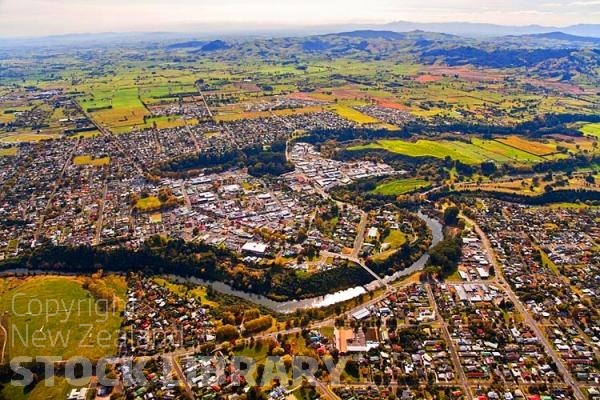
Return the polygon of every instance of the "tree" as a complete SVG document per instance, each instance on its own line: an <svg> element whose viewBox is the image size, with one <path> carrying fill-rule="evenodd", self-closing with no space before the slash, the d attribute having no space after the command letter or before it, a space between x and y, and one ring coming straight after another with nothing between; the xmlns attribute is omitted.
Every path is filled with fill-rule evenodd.
<svg viewBox="0 0 600 400"><path fill-rule="evenodd" d="M460 211L457 206L450 206L452 207L447 207L444 211L444 222L446 225L450 225L452 226L457 224Z"/></svg>
<svg viewBox="0 0 600 400"><path fill-rule="evenodd" d="M236 327L232 325L227 324L222 326L217 329L216 333L216 337L218 341L230 341L238 338L239 337L239 333Z"/></svg>

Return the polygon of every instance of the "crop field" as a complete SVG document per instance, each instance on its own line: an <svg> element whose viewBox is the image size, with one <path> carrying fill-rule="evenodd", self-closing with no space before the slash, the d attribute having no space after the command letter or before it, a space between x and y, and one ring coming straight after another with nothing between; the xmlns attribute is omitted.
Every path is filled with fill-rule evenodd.
<svg viewBox="0 0 600 400"><path fill-rule="evenodd" d="M91 155L78 155L80 156L75 156L73 159L73 164L78 165L83 165L100 166L109 165L110 163L110 157L93 158Z"/></svg>
<svg viewBox="0 0 600 400"><path fill-rule="evenodd" d="M600 138L600 123L596 123L592 124L587 124L583 126L580 130L586 135L591 136L593 136L597 138Z"/></svg>
<svg viewBox="0 0 600 400"><path fill-rule="evenodd" d="M61 356L66 359L75 356L80 356L95 359L114 353L115 334L119 328L121 320L119 312L105 311L100 308L88 291L83 288L84 279L73 277L56 277L45 276L22 279L5 278L1 287L0 309L8 313L8 332L9 340L7 344L9 358L17 356ZM120 296L124 293L124 278L112 277L100 278L109 288L114 289L115 295ZM110 333L110 339L107 343L99 340L104 331ZM39 338L35 343L33 339L34 335Z"/></svg>
<svg viewBox="0 0 600 400"><path fill-rule="evenodd" d="M387 196L391 196L403 194L411 192L422 188L431 186L431 183L422 179L410 178L405 179L399 179L379 185L370 193L383 195Z"/></svg>
<svg viewBox="0 0 600 400"><path fill-rule="evenodd" d="M517 136L510 136L508 137L496 138L496 141L500 142L507 145L523 151L529 153L539 156L546 156L557 152L556 145L535 141L530 140Z"/></svg>
<svg viewBox="0 0 600 400"><path fill-rule="evenodd" d="M351 121L361 124L373 124L382 123L379 120L367 115L360 112L348 106L342 105L333 105L328 107L342 117Z"/></svg>
<svg viewBox="0 0 600 400"><path fill-rule="evenodd" d="M0 123L10 123L14 121L15 117L13 113L6 113L0 112Z"/></svg>
<svg viewBox="0 0 600 400"><path fill-rule="evenodd" d="M544 161L544 159L538 156L504 144L494 140L481 140L477 138L472 138L472 144L484 150L484 154L481 156L487 156L491 159L500 162L508 162L513 161L517 163L536 163Z"/></svg>

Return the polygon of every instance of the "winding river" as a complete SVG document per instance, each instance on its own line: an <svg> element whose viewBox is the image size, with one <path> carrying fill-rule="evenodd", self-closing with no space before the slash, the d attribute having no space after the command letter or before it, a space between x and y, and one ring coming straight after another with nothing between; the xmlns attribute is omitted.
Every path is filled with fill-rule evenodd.
<svg viewBox="0 0 600 400"><path fill-rule="evenodd" d="M169 278L179 282L190 282L202 285L210 285L217 291L222 293L239 297L281 313L287 314L292 313L299 309L314 308L319 308L350 300L368 292L380 286L381 280L376 280L364 286L358 286L334 293L316 297L299 300L293 300L282 302L278 302L270 299L264 296L234 289L226 283L215 281L207 281L197 278L185 278L180 276L168 275ZM387 276L382 279L385 283L390 283L400 278L411 274L423 268L429 258L429 254L425 253L407 269L397 272L391 276ZM441 223L437 220L433 219L419 211L417 215L425 222L432 232L432 247L438 243L443 239L443 232ZM9 270L0 272L0 276L7 275L44 274L49 271L20 269L18 270Z"/></svg>
<svg viewBox="0 0 600 400"><path fill-rule="evenodd" d="M368 292L380 286L381 282L376 280L364 286L358 286L334 293L316 297L297 300L278 302L261 295L255 294L234 289L230 286L222 282L211 282L196 278L185 278L171 275L169 278L181 282L190 282L198 284L206 285L210 284L215 290L225 294L233 295L247 300L281 313L287 314L292 313L299 309L314 308L319 308L350 300ZM397 272L393 275L384 277L383 282L390 283L400 278L411 274L423 268L429 258L429 254L425 253L408 268ZM433 219L419 211L417 215L425 222L432 232L432 248L443 239L443 231L441 223L437 220Z"/></svg>

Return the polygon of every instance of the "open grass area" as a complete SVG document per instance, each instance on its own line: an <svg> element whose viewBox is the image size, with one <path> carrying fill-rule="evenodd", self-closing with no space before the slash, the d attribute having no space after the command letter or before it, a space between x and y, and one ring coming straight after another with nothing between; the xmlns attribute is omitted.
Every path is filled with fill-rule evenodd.
<svg viewBox="0 0 600 400"><path fill-rule="evenodd" d="M387 237L383 238L381 241L382 245L386 244L389 246L386 250L373 255L372 258L375 260L383 260L387 258L396 252L403 244L407 242L408 238L406 234L399 230L391 230Z"/></svg>
<svg viewBox="0 0 600 400"><path fill-rule="evenodd" d="M444 141L420 140L413 142L401 140L388 139L390 140L380 140L376 142L361 146L350 147L349 150L377 149L381 149L400 154L413 157L433 157L442 159L448 156L467 164L476 164L485 161L480 155L470 152L466 153L462 151L461 146L457 146L456 142Z"/></svg>
<svg viewBox="0 0 600 400"><path fill-rule="evenodd" d="M0 148L0 156L16 156L18 153L18 148L16 147L9 147L7 148Z"/></svg>
<svg viewBox="0 0 600 400"><path fill-rule="evenodd" d="M394 139L382 140L362 146L358 146L350 147L349 150L383 149L391 152L413 157L433 157L442 159L448 156L455 160L458 160L466 164L478 164L487 161L494 161L500 163L507 163L518 164L543 162L543 158L517 149L493 140L485 140L473 138L471 143L459 141L442 140L438 141L428 140L418 140L415 142Z"/></svg>
<svg viewBox="0 0 600 400"><path fill-rule="evenodd" d="M388 196L398 195L408 193L422 188L431 186L431 183L423 179L411 178L405 179L398 179L393 181L387 182L377 186L371 193L383 195Z"/></svg>
<svg viewBox="0 0 600 400"><path fill-rule="evenodd" d="M600 138L600 123L594 123L590 124L587 124L581 127L580 131L586 135L589 136L593 136L597 138Z"/></svg>
<svg viewBox="0 0 600 400"><path fill-rule="evenodd" d="M142 198L138 200L135 206L138 210L142 211L146 211L158 209L161 207L161 203L158 197L154 196L150 196L148 197Z"/></svg>
<svg viewBox="0 0 600 400"><path fill-rule="evenodd" d="M41 381L30 391L26 393L23 387L10 385L9 381L0 392L0 398L15 400L39 400L62 399L66 399L70 391L73 387L67 382L66 378L59 376L54 376L54 386L46 386L46 380Z"/></svg>
<svg viewBox="0 0 600 400"><path fill-rule="evenodd" d="M95 359L114 354L116 337L121 321L120 312L104 311L87 290L83 289L84 278L48 276L22 278L6 278L3 292L0 298L0 310L8 313L8 331L9 341L7 345L9 358L20 356L61 356L65 359L75 356L80 356ZM125 285L117 282L125 280L121 277L112 277L110 282L104 282L107 286L115 288L114 294L125 293L115 287Z"/></svg>
<svg viewBox="0 0 600 400"><path fill-rule="evenodd" d="M23 131L12 134L0 138L0 142L7 143L33 142L39 142L39 141L55 139L62 137L62 134L56 133L38 133L30 131Z"/></svg>
<svg viewBox="0 0 600 400"><path fill-rule="evenodd" d="M575 189L600 190L600 180L597 180L598 183L591 184L586 182L583 175L581 174L568 179L568 183L561 185L559 181L565 177L556 175L554 180L550 182L539 181L536 185L532 178L512 179L497 181L491 181L480 183L473 182L455 183L456 190L477 190L503 192L531 196L537 196L544 193L546 185L550 184L556 189Z"/></svg>
<svg viewBox="0 0 600 400"><path fill-rule="evenodd" d="M399 230L391 230L387 237L383 239L382 243L388 243L390 244L390 248L395 249L397 249L404 244L407 240L407 235L401 231Z"/></svg>
<svg viewBox="0 0 600 400"><path fill-rule="evenodd" d="M78 165L104 166L110 164L110 157L93 158L91 155L78 155L80 156L75 156L73 159L73 164Z"/></svg>

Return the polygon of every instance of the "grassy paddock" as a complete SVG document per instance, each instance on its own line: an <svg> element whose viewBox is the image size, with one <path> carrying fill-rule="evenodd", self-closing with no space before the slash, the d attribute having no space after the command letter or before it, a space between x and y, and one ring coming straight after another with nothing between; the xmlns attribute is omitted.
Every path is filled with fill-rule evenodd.
<svg viewBox="0 0 600 400"><path fill-rule="evenodd" d="M581 127L580 131L586 135L589 136L593 136L597 138L600 138L600 123L594 123L590 124L587 124Z"/></svg>
<svg viewBox="0 0 600 400"><path fill-rule="evenodd" d="M422 179L414 178L409 178L405 179L398 179L393 181L387 182L377 186L371 193L384 195L389 196L398 195L408 193L422 188L431 186L431 183Z"/></svg>
<svg viewBox="0 0 600 400"><path fill-rule="evenodd" d="M121 321L119 312L108 312L101 309L92 295L83 288L84 278L51 276L39 276L24 278L6 278L2 280L5 284L1 287L0 310L8 313L8 357L25 356L61 356L65 359L76 356L86 357L93 360L113 354L115 350L115 341ZM101 278L108 287L112 288L117 296L123 294L124 278L115 276L108 278Z"/></svg>

